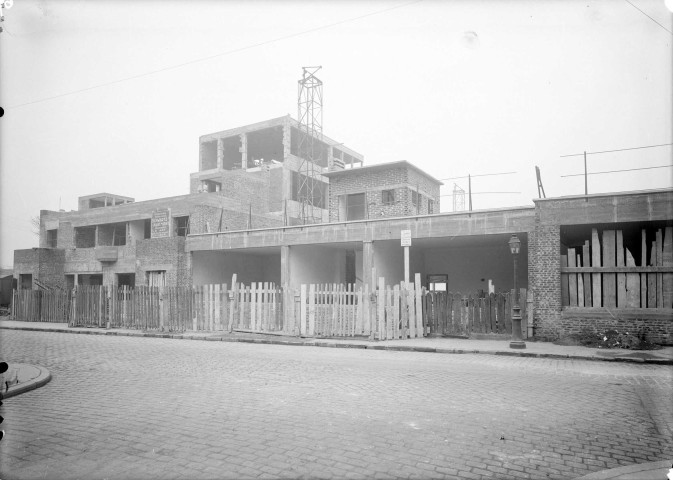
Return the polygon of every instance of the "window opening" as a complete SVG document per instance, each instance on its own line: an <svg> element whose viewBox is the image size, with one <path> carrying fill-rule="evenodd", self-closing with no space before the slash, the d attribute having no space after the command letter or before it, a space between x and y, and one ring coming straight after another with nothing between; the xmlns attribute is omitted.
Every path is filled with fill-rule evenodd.
<svg viewBox="0 0 673 480"><path fill-rule="evenodd" d="M47 246L50 248L56 248L57 246L57 242L58 232L57 228L52 230L47 230Z"/></svg>
<svg viewBox="0 0 673 480"><path fill-rule="evenodd" d="M189 216L184 216L182 217L175 217L174 220L175 228L175 232L176 236L186 237L189 233Z"/></svg>
<svg viewBox="0 0 673 480"><path fill-rule="evenodd" d="M395 191L393 190L383 190L382 193L382 203L385 205L391 205L395 203Z"/></svg>

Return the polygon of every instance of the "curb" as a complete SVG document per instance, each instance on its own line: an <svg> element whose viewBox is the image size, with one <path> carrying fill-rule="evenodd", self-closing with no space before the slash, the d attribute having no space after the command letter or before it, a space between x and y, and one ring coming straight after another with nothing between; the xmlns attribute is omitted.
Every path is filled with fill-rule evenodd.
<svg viewBox="0 0 673 480"><path fill-rule="evenodd" d="M576 480L608 480L613 479L617 480L638 479L665 479L669 469L673 469L673 460L662 461L631 465L592 473L575 479Z"/></svg>
<svg viewBox="0 0 673 480"><path fill-rule="evenodd" d="M48 383L51 379L51 373L46 368L35 365L31 365L40 371L39 375L27 382L11 386L8 391L1 394L1 399L6 399L41 387Z"/></svg>
<svg viewBox="0 0 673 480"><path fill-rule="evenodd" d="M99 330L79 331L60 328L48 329L25 327L4 326L0 325L0 329L61 333L95 335L103 335L156 338L183 340L218 341L233 343L267 344L293 346L307 346L333 348L346 348L410 352L425 353L454 354L475 354L538 358L596 361L662 365L673 365L673 359L646 359L620 356L612 357L607 357L591 355L580 355L536 353L516 351L487 351L468 349L460 349L391 345L374 345L328 342L316 341L317 340L301 341L253 338L227 338L214 335L202 335L186 336L182 334L135 332L97 331Z"/></svg>

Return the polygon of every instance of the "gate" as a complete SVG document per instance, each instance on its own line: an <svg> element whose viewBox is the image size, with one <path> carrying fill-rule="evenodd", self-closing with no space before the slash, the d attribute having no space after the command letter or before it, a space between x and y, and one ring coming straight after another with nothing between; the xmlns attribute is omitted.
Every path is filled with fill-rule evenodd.
<svg viewBox="0 0 673 480"><path fill-rule="evenodd" d="M513 290L505 293L495 293L485 296L480 296L476 294L466 295L459 293L430 291L426 292L424 298L425 305L424 311L430 336L451 336L468 337L473 334L495 334L512 335L512 306ZM527 289L520 289L520 301L522 324L522 332L525 339L527 335L528 315Z"/></svg>

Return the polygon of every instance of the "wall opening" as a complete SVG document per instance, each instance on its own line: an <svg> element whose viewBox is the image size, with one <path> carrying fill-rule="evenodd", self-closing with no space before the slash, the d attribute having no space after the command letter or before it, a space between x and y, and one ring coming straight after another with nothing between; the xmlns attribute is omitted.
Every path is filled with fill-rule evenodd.
<svg viewBox="0 0 673 480"><path fill-rule="evenodd" d="M95 247L96 237L96 226L90 226L88 227L75 227L75 248L91 248Z"/></svg>
<svg viewBox="0 0 673 480"><path fill-rule="evenodd" d="M242 156L241 149L242 145L240 136L235 136L222 139L223 155L222 164L222 168L226 170L241 169L242 167Z"/></svg>
<svg viewBox="0 0 673 480"><path fill-rule="evenodd" d="M189 216L183 216L181 217L174 217L173 222L175 230L175 235L177 236L186 237L189 233Z"/></svg>
<svg viewBox="0 0 673 480"><path fill-rule="evenodd" d="M201 170L208 170L217 168L217 141L202 142L200 151L201 155Z"/></svg>
<svg viewBox="0 0 673 480"><path fill-rule="evenodd" d="M57 229L53 229L51 230L47 230L47 246L50 248L56 248L57 246L58 231Z"/></svg>
<svg viewBox="0 0 673 480"><path fill-rule="evenodd" d="M165 287L166 283L166 270L158 270L154 271L146 271L147 279L147 283L149 287Z"/></svg>
<svg viewBox="0 0 673 480"><path fill-rule="evenodd" d="M117 276L117 287L135 287L135 273L118 273Z"/></svg>
<svg viewBox="0 0 673 480"><path fill-rule="evenodd" d="M277 126L247 133L247 164L248 168L276 162L282 162L284 157L283 138L283 126Z"/></svg>
<svg viewBox="0 0 673 480"><path fill-rule="evenodd" d="M211 180L204 180L203 182L203 186L205 191L211 193L216 192L220 192L222 189L222 183Z"/></svg>
<svg viewBox="0 0 673 480"><path fill-rule="evenodd" d="M19 277L19 288L21 289L28 290L32 289L33 281L32 282L33 277L32 274L20 274Z"/></svg>
<svg viewBox="0 0 673 480"><path fill-rule="evenodd" d="M98 246L121 246L126 245L127 235L127 227L125 222L123 223L119 223L99 225L98 228Z"/></svg>
<svg viewBox="0 0 673 480"><path fill-rule="evenodd" d="M103 286L103 274L78 274L78 285L83 286Z"/></svg>

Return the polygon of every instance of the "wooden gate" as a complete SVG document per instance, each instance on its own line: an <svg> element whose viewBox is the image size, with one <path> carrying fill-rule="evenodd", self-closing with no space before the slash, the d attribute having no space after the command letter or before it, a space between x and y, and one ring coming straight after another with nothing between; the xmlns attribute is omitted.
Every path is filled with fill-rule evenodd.
<svg viewBox="0 0 673 480"><path fill-rule="evenodd" d="M468 337L473 334L495 334L512 335L512 324L511 320L513 291L506 293L499 293L481 297L476 294L466 295L459 293L430 291L425 293L424 300L424 312L430 336L451 336ZM522 321L522 331L525 339L528 323L528 306L526 289L520 289L520 302Z"/></svg>

